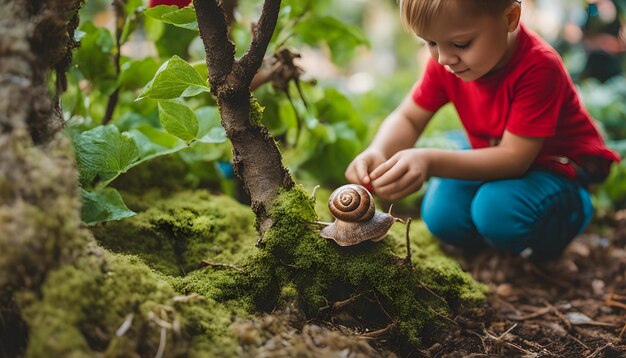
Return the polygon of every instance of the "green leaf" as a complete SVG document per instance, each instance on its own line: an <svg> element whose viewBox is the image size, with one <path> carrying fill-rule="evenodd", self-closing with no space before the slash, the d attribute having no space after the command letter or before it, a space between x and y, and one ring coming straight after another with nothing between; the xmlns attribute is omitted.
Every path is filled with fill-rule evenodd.
<svg viewBox="0 0 626 358"><path fill-rule="evenodd" d="M198 121L196 116L192 110L182 101L159 101L159 115L160 121L164 128L171 134L184 140L188 143L197 138L198 132Z"/></svg>
<svg viewBox="0 0 626 358"><path fill-rule="evenodd" d="M241 58L248 49L250 43L252 39L252 35L250 30L249 25L237 22L234 23L230 32L230 37L235 44L236 51L235 58Z"/></svg>
<svg viewBox="0 0 626 358"><path fill-rule="evenodd" d="M136 215L136 213L128 209L118 191L112 188L105 188L94 191L87 191L81 188L82 207L81 212L82 220L88 225L93 225L107 221L118 220Z"/></svg>
<svg viewBox="0 0 626 358"><path fill-rule="evenodd" d="M118 176L132 167L135 162L139 159L139 151L133 138L125 133L120 133L118 129L113 125L100 126L84 132L74 138L74 143L80 176L80 180L82 188L103 187L107 185Z"/></svg>
<svg viewBox="0 0 626 358"><path fill-rule="evenodd" d="M209 89L204 78L187 62L177 56L174 56L159 68L154 77L146 86L138 98L138 100L145 98L158 99L173 99L173 98L194 96L203 92L209 92Z"/></svg>
<svg viewBox="0 0 626 358"><path fill-rule="evenodd" d="M121 65L121 72L118 81L118 85L126 89L135 89L143 87L146 83L150 81L154 73L158 70L159 66L158 62L153 58L150 57L139 60L128 60Z"/></svg>
<svg viewBox="0 0 626 358"><path fill-rule="evenodd" d="M133 137L139 149L140 160L137 164L141 163L159 156L175 153L180 150L187 147L186 143L175 136L163 131L148 125L143 125L129 131L128 134Z"/></svg>
<svg viewBox="0 0 626 358"><path fill-rule="evenodd" d="M123 44L127 41L128 37L134 32L137 27L140 18L139 14L143 11L143 0L128 0L124 6L125 20L121 36L120 37L120 43Z"/></svg>
<svg viewBox="0 0 626 358"><path fill-rule="evenodd" d="M227 137L224 129L220 122L221 118L217 107L201 107L194 111L199 120L198 141L205 143L222 143L226 141Z"/></svg>
<svg viewBox="0 0 626 358"><path fill-rule="evenodd" d="M326 43L330 49L333 62L340 65L345 65L355 56L357 47L363 45L369 46L369 43L364 35L355 27L351 27L332 17L326 16L324 17L311 17L301 22L296 26L295 31L306 43L313 46L317 46L321 42Z"/></svg>
<svg viewBox="0 0 626 358"><path fill-rule="evenodd" d="M116 81L116 76L111 53L114 47L114 39L110 32L105 28L97 27L91 22L87 21L79 28L84 34L81 40L81 45L74 56L74 60L76 65L85 78L91 82L103 91L108 90L112 91L114 87L111 82Z"/></svg>
<svg viewBox="0 0 626 358"><path fill-rule="evenodd" d="M160 5L146 10L146 15L153 18L172 25L191 30L198 30L198 26L195 9L192 7L179 8L175 6Z"/></svg>

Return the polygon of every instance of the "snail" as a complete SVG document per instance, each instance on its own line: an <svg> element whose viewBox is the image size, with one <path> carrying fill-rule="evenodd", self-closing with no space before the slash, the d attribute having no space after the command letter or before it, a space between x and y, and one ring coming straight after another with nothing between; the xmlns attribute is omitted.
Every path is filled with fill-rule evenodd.
<svg viewBox="0 0 626 358"><path fill-rule="evenodd" d="M322 223L326 226L320 231L320 236L324 238L333 240L341 246L349 246L357 244L367 240L378 241L384 238L394 222L399 220L390 214L376 211L374 199L368 190L360 185L350 184L339 187L330 195L328 204L331 213L335 218L334 223Z"/></svg>

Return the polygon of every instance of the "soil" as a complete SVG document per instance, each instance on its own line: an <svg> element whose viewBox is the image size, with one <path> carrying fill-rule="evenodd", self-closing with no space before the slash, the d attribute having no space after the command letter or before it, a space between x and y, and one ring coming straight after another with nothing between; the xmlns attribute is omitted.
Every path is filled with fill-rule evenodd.
<svg viewBox="0 0 626 358"><path fill-rule="evenodd" d="M470 258L448 249L448 253L458 258L464 270L471 272L474 278L488 285L490 289L487 311L482 318L455 317L457 326L436 339L430 348L410 356L453 357L482 356L567 357L626 357L626 211L619 211L609 224L612 229L605 235L599 234L601 227L597 226L576 238L569 246L561 258L551 262L533 262L529 259L508 256L495 251L483 252Z"/></svg>

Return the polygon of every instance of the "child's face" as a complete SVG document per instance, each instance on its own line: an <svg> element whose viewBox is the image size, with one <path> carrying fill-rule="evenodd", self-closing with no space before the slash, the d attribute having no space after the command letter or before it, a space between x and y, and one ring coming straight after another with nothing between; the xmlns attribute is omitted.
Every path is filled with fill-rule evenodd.
<svg viewBox="0 0 626 358"><path fill-rule="evenodd" d="M514 51L514 42L508 40L511 27L510 22L511 18L505 14L497 17L486 15L477 18L466 15L461 7L453 4L457 2L449 2L447 8L442 10L439 16L433 20L426 30L417 35L425 40L429 49L431 56L455 75L465 81L472 81L504 66Z"/></svg>

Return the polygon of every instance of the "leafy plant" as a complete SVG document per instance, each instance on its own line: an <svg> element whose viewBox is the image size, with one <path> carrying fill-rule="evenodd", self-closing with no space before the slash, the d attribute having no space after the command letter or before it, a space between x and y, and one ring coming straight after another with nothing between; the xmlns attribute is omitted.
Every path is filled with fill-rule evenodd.
<svg viewBox="0 0 626 358"><path fill-rule="evenodd" d="M107 186L123 173L145 162L161 156L194 149L194 143L224 143L226 138L215 107L195 105L192 109L182 98L210 91L206 81L195 68L178 56L174 56L159 67L158 60L151 57L134 59L120 55L121 48L139 24L144 12L140 1L129 1L122 9L117 11L118 23L125 24L113 34L105 28L96 26L88 21L81 26L83 45L75 56L75 68L70 74L70 80L77 90L71 91L63 98L68 117L79 168L83 202L83 221L88 224L119 219L134 215L126 206L117 190ZM156 13L171 23L177 24L186 18L175 16L179 11L176 7L160 6L164 11ZM121 114L113 117L110 123L105 123L109 111Z"/></svg>
<svg viewBox="0 0 626 358"><path fill-rule="evenodd" d="M115 6L116 29L112 32L87 20L80 27L81 47L75 57L74 67L69 76L71 88L62 99L77 154L83 195L83 220L89 224L126 217L133 214L124 204L118 192L109 186L118 176L139 165L160 156L177 154L193 168L195 161L212 162L227 172L222 171L225 181L230 175L226 166L230 156L222 148L217 155L207 153L208 146L226 142L226 137L214 99L207 84L207 71L203 52L198 50L198 25L194 8L161 5L144 10L140 0L129 0ZM296 175L321 183L336 184L343 181L343 170L360 149L367 134L367 128L346 96L334 88L287 79L287 87L263 86L255 93L265 107L263 122L280 141L287 164ZM354 57L357 47L368 44L361 32L322 12L323 4L310 1L284 1L281 9L278 24L268 52L273 53L290 46L324 46L337 64L344 65ZM158 54L139 58L123 55L122 48L134 41L137 33L154 42ZM249 24L244 20L232 24L230 36L242 56L250 37ZM199 59L191 64L186 59Z"/></svg>

